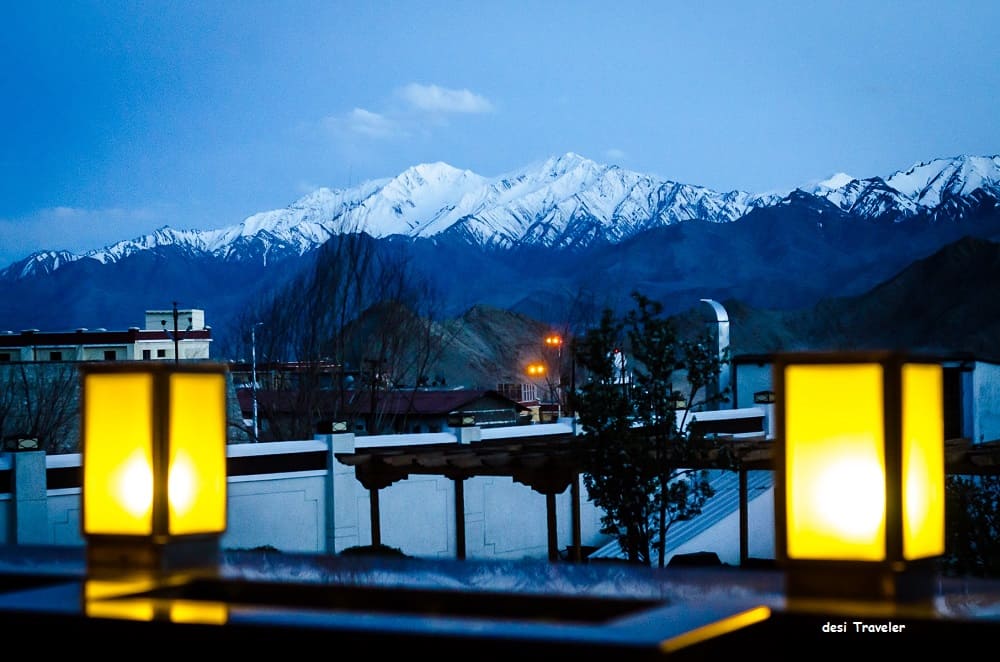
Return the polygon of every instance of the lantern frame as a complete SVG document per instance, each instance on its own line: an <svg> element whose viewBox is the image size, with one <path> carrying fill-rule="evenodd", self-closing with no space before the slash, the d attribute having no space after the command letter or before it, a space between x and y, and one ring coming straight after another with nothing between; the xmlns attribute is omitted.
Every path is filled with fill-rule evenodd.
<svg viewBox="0 0 1000 662"><path fill-rule="evenodd" d="M774 464L775 549L778 566L785 569L786 593L789 597L830 597L869 600L924 600L933 596L935 564L944 551L944 484L943 365L939 359L897 351L851 351L843 352L792 352L776 355L773 367L774 388L777 395ZM790 467L789 454L796 444L810 443L789 438L789 369L796 368L877 368L877 384L882 404L859 404L859 409L881 414L881 429L870 430L875 441L881 436L881 449L874 441L872 447L881 453L882 486L873 493L884 495L881 530L875 527L874 542L882 544L882 554L874 553L874 558L859 558L851 553L817 551L790 553L790 543L794 540L801 551L804 528L821 529L815 520L800 526L805 509L789 502L806 490L819 491L817 476L793 476L789 473L806 464L798 458ZM925 537L911 546L918 551L907 555L906 546L917 534L905 530L907 480L927 479L927 516ZM930 402L922 401L926 410L917 416L930 423L906 440L902 429L908 413L904 383L914 384L913 394L922 386L931 393ZM920 451L928 453L930 468L922 475L904 466L904 458ZM822 436L819 445L830 445L831 434L837 437L836 450L849 451L851 433L843 428ZM922 373L906 373L915 376L907 383L904 373L908 366L930 366L938 369ZM822 462L830 468L838 461L838 457L823 457ZM789 483L800 479L807 487L796 490ZM851 400L851 395L831 399L842 404ZM796 507L795 522L789 522L789 510ZM858 486L843 484L842 490L851 490ZM820 533L834 536L829 527ZM921 543L934 549L918 550ZM803 419L794 419L797 431ZM854 496L843 491L839 497Z"/></svg>
<svg viewBox="0 0 1000 662"><path fill-rule="evenodd" d="M227 365L213 362L177 363L131 361L88 363L80 365L81 532L85 540L88 572L168 572L180 569L214 571L218 566L219 540L226 529L228 514L228 493L226 465L227 377ZM122 476L137 465L142 479L125 487ZM133 518L120 515L133 506L125 503L131 497L140 504L141 513ZM183 512L170 497L181 493L182 476L187 503ZM136 397L124 406L108 396L113 393ZM116 416L123 417L122 431L116 430ZM171 466L176 467L177 479L172 488ZM112 442L97 436L121 434ZM197 439L191 439L191 428L198 427ZM123 458L127 455L133 462L127 466Z"/></svg>

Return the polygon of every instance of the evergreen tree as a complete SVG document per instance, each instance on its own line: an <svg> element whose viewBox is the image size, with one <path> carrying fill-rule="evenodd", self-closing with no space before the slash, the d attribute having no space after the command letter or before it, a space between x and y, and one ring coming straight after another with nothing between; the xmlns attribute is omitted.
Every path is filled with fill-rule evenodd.
<svg viewBox="0 0 1000 662"><path fill-rule="evenodd" d="M951 475L946 477L946 552L943 560L945 572L952 575L969 576L1000 577L1000 475Z"/></svg>
<svg viewBox="0 0 1000 662"><path fill-rule="evenodd" d="M687 424L688 414L727 397L725 391L708 397L708 387L720 372L721 360L709 338L679 339L673 320L663 314L662 305L636 292L634 309L621 317L606 309L597 327L587 331L575 344L576 361L590 376L574 396L584 434L592 439L595 447L583 479L590 497L602 510L602 532L616 536L629 561L649 565L655 556L660 566L664 565L667 533L673 523L699 515L704 502L713 495L706 468L709 462L724 465L729 458L722 446L691 431Z"/></svg>

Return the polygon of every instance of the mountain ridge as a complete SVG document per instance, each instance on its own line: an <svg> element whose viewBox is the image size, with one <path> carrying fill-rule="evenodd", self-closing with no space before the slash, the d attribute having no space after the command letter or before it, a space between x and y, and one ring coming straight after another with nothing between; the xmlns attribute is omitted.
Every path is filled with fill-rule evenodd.
<svg viewBox="0 0 1000 662"><path fill-rule="evenodd" d="M824 298L813 305L794 310L763 310L733 299L722 302L730 315L732 348L737 354L761 354L795 350L832 351L854 349L895 349L947 356L963 354L995 362L1000 360L1000 302L987 294L1000 286L1000 241L964 236L917 260L865 292L852 296ZM687 328L696 328L688 318Z"/></svg>
<svg viewBox="0 0 1000 662"><path fill-rule="evenodd" d="M841 210L865 220L899 222L923 215L955 217L976 193L995 202L1000 196L1000 156L960 156L924 161L884 177L852 178L839 174L808 190L797 188L783 196L736 191L718 192L704 187L660 179L613 165L601 164L572 152L490 178L440 162L414 165L393 178L370 180L350 189L318 188L282 209L259 212L234 225L216 229L178 230L165 226L143 236L125 240L81 254L52 250L38 251L0 270L0 281L49 273L83 258L107 264L144 250L170 245L218 259L266 263L306 254L336 233L362 231L377 237L400 235L413 238L452 236L473 244L503 249L536 244L551 248L581 248L597 242L616 243L651 229L691 220L726 223L738 221L754 210L786 204L792 196L803 195L830 202Z"/></svg>
<svg viewBox="0 0 1000 662"><path fill-rule="evenodd" d="M782 197L755 198L748 194L709 195L708 189L671 183L594 162L572 153L491 180L441 163L412 167L396 178L368 182L349 190L317 189L285 209L256 213L237 225L203 231L158 230L134 241L120 242L86 260L56 250L18 262L0 275L0 329L126 328L138 322L144 309L180 304L205 309L213 330L215 356L240 352L242 314L303 270L315 269L315 256L336 232L364 233L378 250L406 256L432 284L442 319L456 319L477 304L503 309L552 325L606 308L621 310L631 305L630 293L637 290L663 303L668 314L683 311L701 299L738 300L753 308L786 311L809 308L823 299L861 295L921 259L966 235L994 241L1000 238L1000 156L932 160L881 178L832 177L822 186L794 189ZM366 213L394 220L381 234L364 232ZM485 241L486 229L504 221L506 230ZM414 201L404 192L415 185L426 194ZM722 210L749 209L737 216ZM886 184L894 180L906 194Z"/></svg>

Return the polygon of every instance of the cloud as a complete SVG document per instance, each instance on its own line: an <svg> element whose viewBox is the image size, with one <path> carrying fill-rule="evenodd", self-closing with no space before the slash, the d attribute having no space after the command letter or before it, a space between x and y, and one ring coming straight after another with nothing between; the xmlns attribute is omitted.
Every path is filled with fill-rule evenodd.
<svg viewBox="0 0 1000 662"><path fill-rule="evenodd" d="M397 90L397 101L400 97L404 103L384 112L376 112L359 106L348 112L330 115L312 123L303 126L309 133L318 130L326 136L335 139L345 149L353 147L371 149L371 140L391 141L419 136L428 136L433 127L446 127L448 123L447 115L485 113L493 110L493 105L484 97L466 89L458 90L444 88L439 86L411 83Z"/></svg>
<svg viewBox="0 0 1000 662"><path fill-rule="evenodd" d="M616 148L610 148L605 151L605 157L612 161L621 161L626 158L626 154L623 150Z"/></svg>
<svg viewBox="0 0 1000 662"><path fill-rule="evenodd" d="M485 113L493 110L493 106L488 99L467 89L457 90L444 88L436 85L424 85L416 83L410 83L402 88L399 92L403 99L409 103L416 110L435 113Z"/></svg>
<svg viewBox="0 0 1000 662"><path fill-rule="evenodd" d="M358 135L370 138L385 139L393 137L401 132L399 125L394 121L383 115L361 108L355 108L350 112L340 116L330 116L323 119L321 123L326 130L332 133L341 135L345 134Z"/></svg>
<svg viewBox="0 0 1000 662"><path fill-rule="evenodd" d="M39 216L47 216L58 219L64 219L83 218L87 216L90 212L84 209L64 206L53 207L55 208L44 209L39 212ZM119 213L121 210L104 210Z"/></svg>

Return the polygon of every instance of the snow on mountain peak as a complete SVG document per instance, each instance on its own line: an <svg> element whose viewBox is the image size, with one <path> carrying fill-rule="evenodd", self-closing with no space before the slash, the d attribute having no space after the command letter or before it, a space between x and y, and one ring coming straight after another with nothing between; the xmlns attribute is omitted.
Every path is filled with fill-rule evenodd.
<svg viewBox="0 0 1000 662"><path fill-rule="evenodd" d="M0 271L0 278L22 278L34 275L49 273L71 262L78 260L80 256L64 250L60 251L48 250L33 253L25 258L7 266Z"/></svg>
<svg viewBox="0 0 1000 662"><path fill-rule="evenodd" d="M956 195L967 195L980 188L984 189L995 194L1000 192L1000 156L960 156L951 158L944 158L918 163L906 170L894 173L885 182L890 186L923 206L934 207L940 204L945 197Z"/></svg>
<svg viewBox="0 0 1000 662"><path fill-rule="evenodd" d="M839 172L820 182L815 185L814 190L833 190L841 188L856 179L854 177L843 172Z"/></svg>
<svg viewBox="0 0 1000 662"><path fill-rule="evenodd" d="M533 166L529 166L526 170L534 171L540 173L542 177L553 179L575 172L593 172L607 167L599 164L574 152L568 152L560 156L547 158L543 163Z"/></svg>
<svg viewBox="0 0 1000 662"><path fill-rule="evenodd" d="M415 165L390 178L370 180L348 189L317 188L284 208L253 214L236 225L213 230L174 230L165 226L146 236L120 242L81 256L47 251L12 265L3 275L38 273L51 270L83 256L110 263L139 251L170 245L231 259L276 259L284 255L307 253L337 233L362 231L374 236L430 237L449 232L483 245L506 246L527 243L549 246L577 246L600 240L618 241L646 229L693 219L733 222L754 208L778 204L785 196L732 191L721 193L595 162L572 151L491 179L440 161ZM919 163L884 180L878 177L857 179L840 171L800 193L822 197L847 212L868 218L907 218L950 197L966 195L979 188L1000 198L1000 156L983 157L965 156Z"/></svg>

